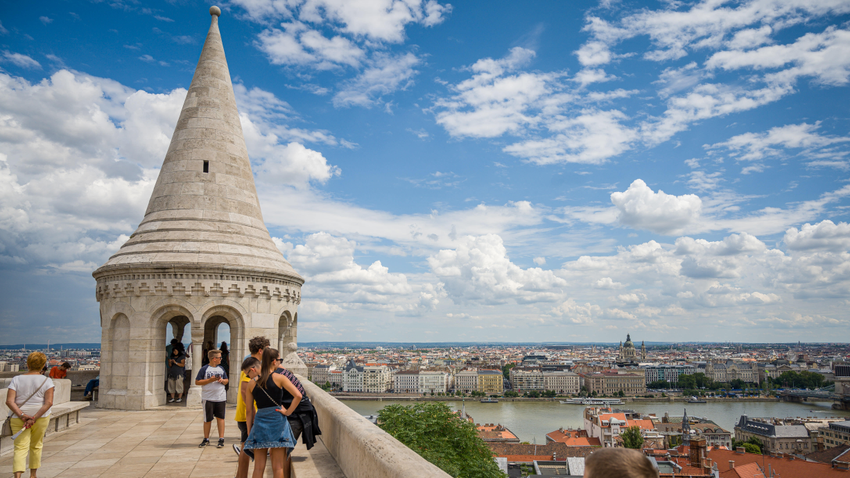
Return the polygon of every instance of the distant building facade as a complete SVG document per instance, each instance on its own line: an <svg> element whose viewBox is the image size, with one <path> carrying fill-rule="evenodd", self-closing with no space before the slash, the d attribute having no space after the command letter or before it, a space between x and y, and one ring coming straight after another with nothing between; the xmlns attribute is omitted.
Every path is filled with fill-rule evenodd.
<svg viewBox="0 0 850 478"><path fill-rule="evenodd" d="M502 372L499 370L478 370L478 391L486 394L487 395L501 395L504 391L504 380Z"/></svg>
<svg viewBox="0 0 850 478"><path fill-rule="evenodd" d="M456 390L467 393L478 390L478 371L473 369L471 370L463 370L455 374L455 386Z"/></svg>
<svg viewBox="0 0 850 478"><path fill-rule="evenodd" d="M519 392L530 391L541 391L545 389L545 386L543 373L539 367L515 367L510 370L510 375L511 385L514 390Z"/></svg>
<svg viewBox="0 0 850 478"><path fill-rule="evenodd" d="M626 395L632 396L646 393L646 381L644 372L634 372L619 370L602 370L604 371L587 374L584 377L585 385L589 393L597 392L595 394L610 396L622 392Z"/></svg>
<svg viewBox="0 0 850 478"><path fill-rule="evenodd" d="M558 392L560 394L578 394L580 390L580 379L579 375L573 372L565 371L553 371L551 372L543 372L544 389Z"/></svg>
<svg viewBox="0 0 850 478"><path fill-rule="evenodd" d="M393 389L395 393L419 393L419 370L402 370L395 373L394 378L394 385Z"/></svg>
<svg viewBox="0 0 850 478"><path fill-rule="evenodd" d="M792 425L778 424L770 419L752 419L743 414L734 428L736 440L745 441L753 437L758 438L763 444L763 450L778 453L807 453L812 451L808 431L804 425Z"/></svg>
<svg viewBox="0 0 850 478"><path fill-rule="evenodd" d="M677 384L680 376L692 374L696 371L694 365L678 365L662 364L660 365L650 365L642 367L645 373L645 380L647 384L650 383L663 380L671 384Z"/></svg>
<svg viewBox="0 0 850 478"><path fill-rule="evenodd" d="M831 423L827 426L819 429L825 448L833 448L842 445L850 445L850 421L841 421L843 422Z"/></svg>

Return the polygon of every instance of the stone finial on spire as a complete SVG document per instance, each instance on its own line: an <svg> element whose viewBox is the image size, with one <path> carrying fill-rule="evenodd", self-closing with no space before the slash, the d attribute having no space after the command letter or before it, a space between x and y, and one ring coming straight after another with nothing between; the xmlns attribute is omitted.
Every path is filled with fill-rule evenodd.
<svg viewBox="0 0 850 478"><path fill-rule="evenodd" d="M209 11L211 16L219 17L221 15L221 11L219 7L217 6L211 6Z"/></svg>

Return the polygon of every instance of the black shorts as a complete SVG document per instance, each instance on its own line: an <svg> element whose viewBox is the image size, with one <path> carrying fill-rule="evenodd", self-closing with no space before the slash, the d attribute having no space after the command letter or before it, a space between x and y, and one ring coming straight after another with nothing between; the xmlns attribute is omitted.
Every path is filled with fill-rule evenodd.
<svg viewBox="0 0 850 478"><path fill-rule="evenodd" d="M240 431L241 435L240 442L243 443L247 441L248 437L248 435L247 422L241 421L237 421L237 426Z"/></svg>
<svg viewBox="0 0 850 478"><path fill-rule="evenodd" d="M224 419L225 417L226 402L222 401L220 402L208 401L204 401L204 422L211 422L214 417L217 418Z"/></svg>

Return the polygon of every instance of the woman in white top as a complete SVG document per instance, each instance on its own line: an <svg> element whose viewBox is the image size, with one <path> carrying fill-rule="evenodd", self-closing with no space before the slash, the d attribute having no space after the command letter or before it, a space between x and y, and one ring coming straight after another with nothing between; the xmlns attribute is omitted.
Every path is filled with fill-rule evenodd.
<svg viewBox="0 0 850 478"><path fill-rule="evenodd" d="M13 377L8 387L6 406L15 417L11 419L11 426L13 435L25 427L26 429L15 441L13 464L13 471L15 478L20 478L25 469L27 453L29 453L29 465L31 478L36 478L37 469L40 467L43 444L43 439L49 420L50 411L53 404L54 390L54 382L49 378L44 376L40 373L47 362L47 357L42 352L32 352L27 359L28 373Z"/></svg>

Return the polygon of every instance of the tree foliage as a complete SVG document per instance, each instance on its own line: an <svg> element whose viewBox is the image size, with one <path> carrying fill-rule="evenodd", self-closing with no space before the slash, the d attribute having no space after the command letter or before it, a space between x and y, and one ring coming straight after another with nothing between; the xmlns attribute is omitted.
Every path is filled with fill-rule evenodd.
<svg viewBox="0 0 850 478"><path fill-rule="evenodd" d="M684 389L697 389L701 388L716 389L720 389L720 384L716 383L702 372L684 375L680 375L678 379L678 387Z"/></svg>
<svg viewBox="0 0 850 478"><path fill-rule="evenodd" d="M510 379L510 370L515 367L516 367L516 364L506 364L502 367L503 377L504 375L504 380L509 381Z"/></svg>
<svg viewBox="0 0 850 478"><path fill-rule="evenodd" d="M473 423L459 418L446 404L439 402L424 402L409 406L390 405L379 411L378 418L379 426L412 450L450 475L457 478L481 478L504 477L493 458L492 452L478 435Z"/></svg>
<svg viewBox="0 0 850 478"><path fill-rule="evenodd" d="M740 441L733 438L732 443L733 448L743 447L747 453L758 454L762 454L763 444L760 439L755 437L751 437L745 441Z"/></svg>
<svg viewBox="0 0 850 478"><path fill-rule="evenodd" d="M785 371L778 377L774 379L769 379L774 386L779 387L803 388L810 389L815 389L824 387L824 376L816 372L802 371L803 372Z"/></svg>
<svg viewBox="0 0 850 478"><path fill-rule="evenodd" d="M665 380L656 380L658 381L654 381L647 384L647 388L650 389L667 389L672 388L670 384Z"/></svg>
<svg viewBox="0 0 850 478"><path fill-rule="evenodd" d="M624 447L628 448L637 449L641 449L644 441L643 437L641 435L640 429L637 425L626 429L619 434L623 442Z"/></svg>

